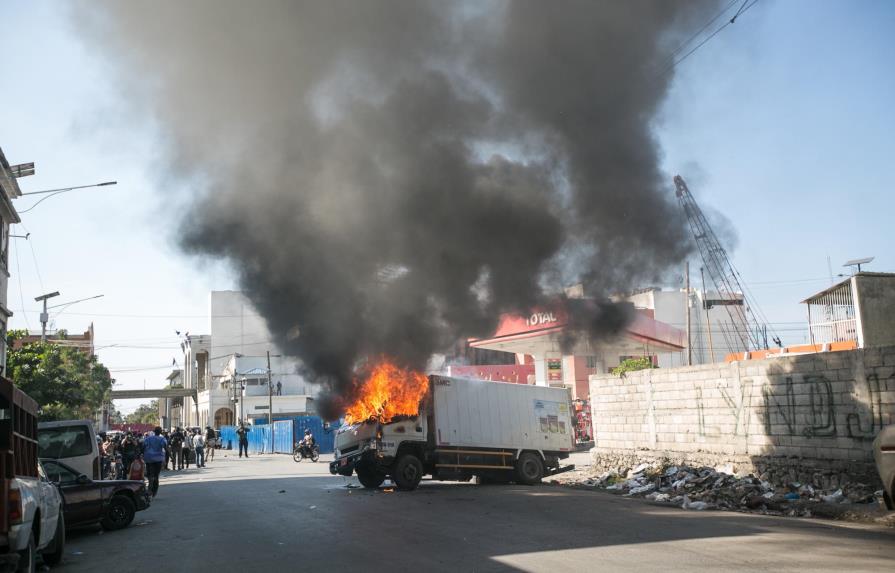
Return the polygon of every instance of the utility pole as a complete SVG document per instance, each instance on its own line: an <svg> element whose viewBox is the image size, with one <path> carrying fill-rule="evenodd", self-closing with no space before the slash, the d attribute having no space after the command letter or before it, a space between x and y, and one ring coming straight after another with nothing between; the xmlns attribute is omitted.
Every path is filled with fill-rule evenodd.
<svg viewBox="0 0 895 573"><path fill-rule="evenodd" d="M689 264L688 260L685 264L685 289L686 293L685 298L686 325L687 345L687 365L692 366L692 348L691 325L690 300L690 285Z"/></svg>
<svg viewBox="0 0 895 573"><path fill-rule="evenodd" d="M47 303L47 299L61 295L58 291L54 291L54 292L42 295L35 298L35 301L43 303L43 310L40 315L40 321L42 325L41 339L42 343L46 341L46 329L48 321Z"/></svg>
<svg viewBox="0 0 895 573"><path fill-rule="evenodd" d="M269 394L268 415L268 423L271 443L270 444L270 450L273 454L273 448L272 403L272 379L271 370L270 351L266 351L267 357L267 373Z"/></svg>
<svg viewBox="0 0 895 573"><path fill-rule="evenodd" d="M700 271L702 279L703 293L703 309L705 313L709 349L711 362L714 364L715 360L713 348L711 327L709 313L709 309L707 293L705 285L704 267L700 267Z"/></svg>

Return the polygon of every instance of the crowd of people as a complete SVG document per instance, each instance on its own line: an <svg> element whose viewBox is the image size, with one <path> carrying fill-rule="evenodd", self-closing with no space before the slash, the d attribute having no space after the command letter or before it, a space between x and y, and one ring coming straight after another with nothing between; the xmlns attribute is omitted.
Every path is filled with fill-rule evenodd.
<svg viewBox="0 0 895 573"><path fill-rule="evenodd" d="M215 449L219 446L217 433L212 427L206 427L204 433L198 428L183 429L179 426L167 431L157 426L153 431L142 434L131 432L113 435L104 433L99 434L102 474L105 479L144 479L144 473L149 482L150 493L154 498L158 489L158 480L161 470L182 471L188 469L191 464L198 468L206 467L207 462L214 459Z"/></svg>

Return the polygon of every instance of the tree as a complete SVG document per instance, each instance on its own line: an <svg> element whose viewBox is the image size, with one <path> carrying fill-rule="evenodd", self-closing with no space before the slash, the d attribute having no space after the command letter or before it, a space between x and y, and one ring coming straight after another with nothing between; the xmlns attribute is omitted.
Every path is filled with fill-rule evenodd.
<svg viewBox="0 0 895 573"><path fill-rule="evenodd" d="M20 329L8 332L7 341L9 350L7 358L7 374L15 384L36 401L40 407L39 420L44 421L71 419L90 419L99 411L104 401L109 399L113 381L107 368L98 361L95 355L88 355L75 348L39 341L24 344L21 348L15 349L14 342L28 334Z"/></svg>
<svg viewBox="0 0 895 573"><path fill-rule="evenodd" d="M153 400L148 404L142 404L133 412L124 417L125 424L136 424L140 423L145 424L154 424L158 423L158 400Z"/></svg>
<svg viewBox="0 0 895 573"><path fill-rule="evenodd" d="M655 367L650 357L641 357L639 358L629 358L624 360L616 367L611 370L611 374L624 378L626 373L646 369L651 369Z"/></svg>

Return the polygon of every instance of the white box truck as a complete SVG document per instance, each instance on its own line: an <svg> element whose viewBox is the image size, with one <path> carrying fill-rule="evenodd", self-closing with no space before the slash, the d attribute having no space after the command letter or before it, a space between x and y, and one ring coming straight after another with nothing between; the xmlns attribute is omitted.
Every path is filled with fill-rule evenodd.
<svg viewBox="0 0 895 573"><path fill-rule="evenodd" d="M469 481L473 476L482 481L536 484L545 476L569 470L575 466L560 467L560 460L568 457L575 444L570 395L566 389L447 377L433 375L429 377L429 391L416 416L401 418L385 424L369 422L343 426L336 434L334 460L330 466L331 473L347 476L356 473L363 487L378 488L388 476L402 490L415 490L424 474L439 480Z"/></svg>

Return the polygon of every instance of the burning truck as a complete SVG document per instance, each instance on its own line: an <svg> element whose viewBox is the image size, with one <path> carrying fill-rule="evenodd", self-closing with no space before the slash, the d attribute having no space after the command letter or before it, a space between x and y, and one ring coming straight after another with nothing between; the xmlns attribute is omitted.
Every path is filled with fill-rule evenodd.
<svg viewBox="0 0 895 573"><path fill-rule="evenodd" d="M346 476L356 475L365 488L377 488L389 477L400 490L414 490L425 475L448 481L467 481L476 476L481 482L537 484L543 477L574 469L574 465L560 466L560 460L567 458L574 447L575 439L570 395L566 389L457 378L411 372L389 364L379 364L362 387L361 395L346 412L346 424L336 433L334 459L330 466L330 473Z"/></svg>

